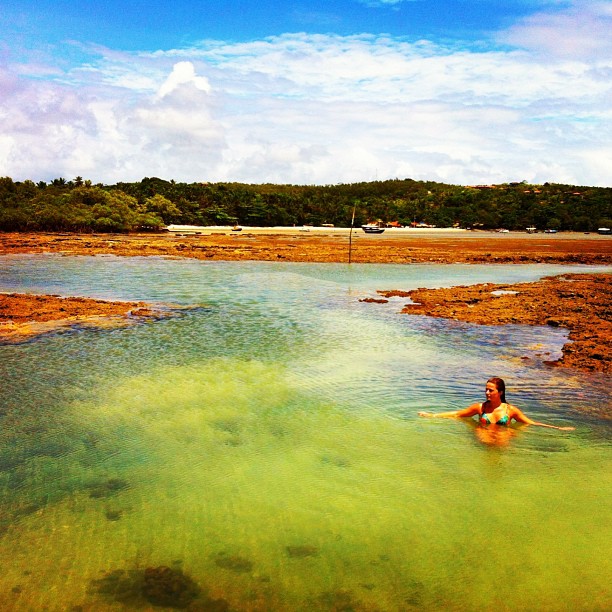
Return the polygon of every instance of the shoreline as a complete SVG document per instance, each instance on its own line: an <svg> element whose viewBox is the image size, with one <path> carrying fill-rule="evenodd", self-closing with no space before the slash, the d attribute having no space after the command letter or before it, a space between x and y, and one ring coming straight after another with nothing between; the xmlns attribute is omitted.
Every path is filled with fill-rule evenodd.
<svg viewBox="0 0 612 612"><path fill-rule="evenodd" d="M80 297L62 297L57 295L10 293L0 293L0 343L9 344L20 343L48 333L77 328L101 328L112 329L150 320L157 320L172 316L183 307L157 307L145 302L133 302L111 301Z"/></svg>
<svg viewBox="0 0 612 612"><path fill-rule="evenodd" d="M570 342L563 346L563 357L553 365L586 371L609 373L612 369L612 351L609 340L612 335L608 296L612 293L612 275L585 273L548 277L534 283L494 284L410 291L378 291L385 299L393 295L405 296L420 304L409 304L401 312L455 319L472 323L499 325L510 324L551 325L568 329ZM81 255L152 256L190 258L221 261L281 261L323 263L347 262L349 229L323 228L304 233L298 228L276 228L276 233L262 227L259 233L233 233L227 227L225 232L191 236L159 234L101 235L0 233L0 254L51 253L73 256ZM612 243L609 236L572 234L566 235L503 234L460 230L415 230L411 228L371 237L353 232L352 263L492 263L544 263L612 265ZM73 326L113 326L170 316L171 312L140 302L116 302L83 298L63 298L51 295L0 294L0 342L20 342L38 335ZM495 291L516 293L495 295Z"/></svg>
<svg viewBox="0 0 612 612"><path fill-rule="evenodd" d="M435 289L418 289L405 292L397 290L377 291L384 298L370 302L385 301L391 297L407 297L412 301L405 305L401 312L408 315L425 315L481 325L525 325L559 327L569 330L568 340L562 348L562 357L556 361L542 360L547 365L577 369L582 371L608 373L612 372L612 320L609 314L612 289L612 274L580 274L572 273L546 277L538 281L512 284L495 284L491 283Z"/></svg>
<svg viewBox="0 0 612 612"><path fill-rule="evenodd" d="M256 228L234 232L228 228L209 228L205 234L186 235L163 233L120 234L0 233L0 254L23 253L56 253L70 255L95 255L184 257L220 261L284 261L318 263L347 263L350 251L352 263L546 263L612 265L612 238L608 235L567 233L549 234L503 233L459 230L415 229L388 229L381 235L367 235L360 229L336 228L311 228L311 232L298 228Z"/></svg>

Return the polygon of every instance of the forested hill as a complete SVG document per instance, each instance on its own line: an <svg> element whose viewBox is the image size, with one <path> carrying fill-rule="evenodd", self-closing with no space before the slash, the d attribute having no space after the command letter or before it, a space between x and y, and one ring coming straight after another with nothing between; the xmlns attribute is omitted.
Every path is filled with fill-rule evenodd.
<svg viewBox="0 0 612 612"><path fill-rule="evenodd" d="M94 184L79 177L69 181L59 178L49 183L28 181L17 182L7 177L0 179L0 231L39 231L122 232L163 227L168 224L225 225L237 223L249 226L331 225L349 227L354 209L356 226L373 221L398 222L404 225L423 223L444 227L452 226L522 230L530 226L542 229L589 231L612 226L612 188L590 187L548 183L533 186L524 182L495 185L462 186L408 179L319 186L224 183L181 183L154 178L145 178L139 182L110 185Z"/></svg>

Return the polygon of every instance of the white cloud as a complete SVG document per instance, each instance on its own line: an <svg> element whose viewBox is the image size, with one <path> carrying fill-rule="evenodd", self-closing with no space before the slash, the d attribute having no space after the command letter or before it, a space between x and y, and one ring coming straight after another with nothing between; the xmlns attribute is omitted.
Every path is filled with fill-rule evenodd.
<svg viewBox="0 0 612 612"><path fill-rule="evenodd" d="M157 94L162 98L169 94L178 87L185 84L190 83L197 89L204 92L209 93L211 89L208 80L204 77L196 75L194 65L188 61L183 61L175 64L171 73L159 89Z"/></svg>
<svg viewBox="0 0 612 612"><path fill-rule="evenodd" d="M124 79L115 58L109 72L98 73L90 65L85 72L79 69L74 76L77 87L66 83L71 77L64 75L61 83L18 80L5 71L6 79L17 83L10 95L0 95L0 119L1 133L7 136L0 141L0 175L35 179L80 175L104 182L131 180L154 174L190 181L195 174L202 176L206 173L211 154L216 157L223 146L223 130L212 116L214 105L211 101L206 79L191 74L186 62L164 79L160 74L156 81L144 81L132 89L135 83L125 76L126 86L120 86ZM134 71L134 57L124 68L127 75ZM140 90L144 82L150 89ZM109 74L113 85L108 86Z"/></svg>
<svg viewBox="0 0 612 612"><path fill-rule="evenodd" d="M500 41L545 54L550 57L580 59L587 61L609 60L612 55L612 3L606 1L580 0L561 10L552 8L526 17L499 35Z"/></svg>
<svg viewBox="0 0 612 612"><path fill-rule="evenodd" d="M387 37L289 34L248 43L205 42L194 48L134 54L94 48L86 61L67 72L33 79L24 66L5 66L0 72L0 175L38 180L79 175L107 183L157 176L181 181L222 180L251 182L332 183L402 177L464 183L514 180L557 181L607 185L612 164L612 134L609 102L612 62L604 55L593 61L572 57L550 57L528 49L509 51L491 49L478 52L442 47L426 41L412 43Z"/></svg>

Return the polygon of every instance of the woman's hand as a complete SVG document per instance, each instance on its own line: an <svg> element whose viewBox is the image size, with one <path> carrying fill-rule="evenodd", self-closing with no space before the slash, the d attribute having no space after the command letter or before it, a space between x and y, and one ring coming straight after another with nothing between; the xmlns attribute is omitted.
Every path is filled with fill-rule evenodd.
<svg viewBox="0 0 612 612"><path fill-rule="evenodd" d="M420 411L422 412L418 412L418 415L422 417L431 417L435 416L431 413L429 412Z"/></svg>

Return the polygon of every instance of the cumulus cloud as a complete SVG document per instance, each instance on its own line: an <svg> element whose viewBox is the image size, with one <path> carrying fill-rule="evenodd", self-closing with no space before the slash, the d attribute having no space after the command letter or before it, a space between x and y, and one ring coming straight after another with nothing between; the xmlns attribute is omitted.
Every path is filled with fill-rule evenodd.
<svg viewBox="0 0 612 612"><path fill-rule="evenodd" d="M180 86L186 84L192 84L196 89L210 94L211 89L208 80L204 77L196 75L194 65L188 61L183 61L175 64L171 73L158 90L159 97L163 98L175 90Z"/></svg>
<svg viewBox="0 0 612 612"><path fill-rule="evenodd" d="M526 43L512 49L493 47L477 51L371 35L349 36L289 34L244 43L204 42L191 48L144 53L128 53L98 48L71 70L35 78L21 65L4 65L0 71L0 175L33 180L80 176L108 183L155 176L182 181L219 180L251 182L332 183L403 177L463 183L516 180L568 182L607 185L612 162L610 92L612 62L605 53L593 61L558 54L555 58ZM507 42L519 29L504 33Z"/></svg>
<svg viewBox="0 0 612 612"><path fill-rule="evenodd" d="M0 70L0 80L12 83L12 91L3 90L0 96L0 127L4 137L0 142L0 174L20 178L47 179L59 176L86 176L96 181L111 182L136 179L155 174L183 180L205 175L211 163L218 161L224 138L222 126L214 117L214 103L209 96L210 88L205 78L196 76L192 66L188 61L176 66L166 75L158 71L157 78L140 82L134 89L134 82L120 74L119 62L114 58L110 67L108 61L102 63L108 71L96 71L90 66L76 70L74 75L63 75L60 82L44 82L19 79L9 69ZM124 70L129 75L134 69L133 57Z"/></svg>

